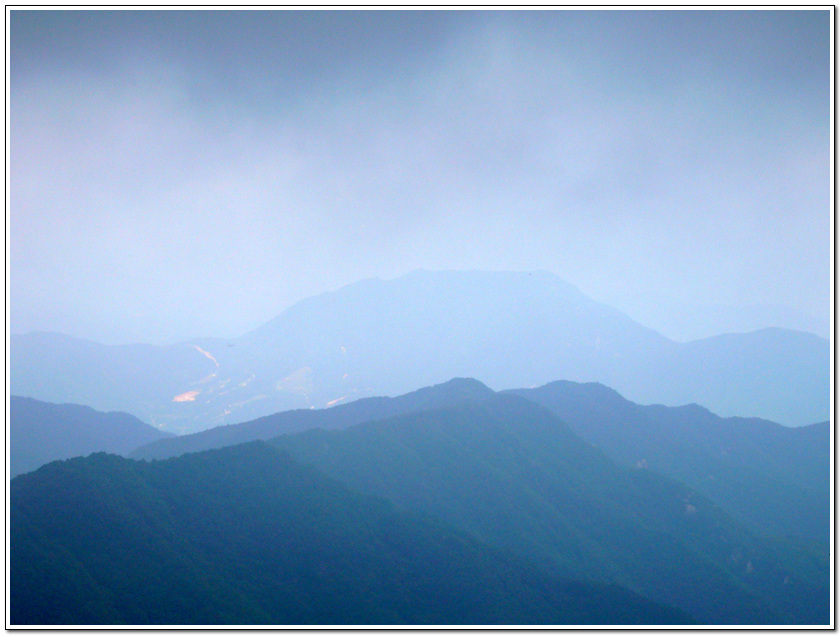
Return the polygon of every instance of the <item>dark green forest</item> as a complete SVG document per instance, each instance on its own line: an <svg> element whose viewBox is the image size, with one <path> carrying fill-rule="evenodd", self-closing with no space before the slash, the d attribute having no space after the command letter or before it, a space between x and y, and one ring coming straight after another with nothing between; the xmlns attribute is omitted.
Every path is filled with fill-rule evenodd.
<svg viewBox="0 0 840 635"><path fill-rule="evenodd" d="M618 586L567 580L546 574L524 560L488 547L467 534L430 519L398 511L381 498L361 495L286 456L285 452L261 442L144 464L105 453L54 463L11 481L11 624L256 624L609 624L692 623L688 614L649 601Z"/></svg>

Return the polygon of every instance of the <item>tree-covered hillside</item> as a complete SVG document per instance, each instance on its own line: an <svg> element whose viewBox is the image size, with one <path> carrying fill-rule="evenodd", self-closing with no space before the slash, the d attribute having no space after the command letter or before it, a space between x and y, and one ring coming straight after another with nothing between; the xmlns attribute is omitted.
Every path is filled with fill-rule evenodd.
<svg viewBox="0 0 840 635"><path fill-rule="evenodd" d="M827 549L830 527L830 430L827 422L794 428L755 418L722 418L695 404L678 407L634 404L604 385L557 381L538 388L508 391L548 407L578 435L599 448L618 462L631 466L640 465L683 482L704 493L753 530L771 536L817 540Z"/></svg>
<svg viewBox="0 0 840 635"><path fill-rule="evenodd" d="M382 499L361 495L286 456L281 450L261 442L146 463L103 454L53 463L11 480L11 625L130 625L435 624L681 624L691 620L685 613L653 603L620 587L559 579L545 574L519 558L489 548L463 532L398 511Z"/></svg>
<svg viewBox="0 0 840 635"><path fill-rule="evenodd" d="M383 496L402 508L427 513L470 532L489 543L538 560L549 569L570 576L616 582L646 596L688 611L699 621L721 624L786 623L824 623L828 621L828 561L781 550L735 523L727 513L698 492L647 469L620 467L577 436L547 409L515 395L497 394L484 401L365 423L340 431L315 430L276 438L273 442L361 492Z"/></svg>

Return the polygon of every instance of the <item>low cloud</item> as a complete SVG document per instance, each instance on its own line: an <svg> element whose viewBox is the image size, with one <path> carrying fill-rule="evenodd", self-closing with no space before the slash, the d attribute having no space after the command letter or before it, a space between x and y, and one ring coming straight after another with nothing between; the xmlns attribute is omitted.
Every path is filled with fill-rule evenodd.
<svg viewBox="0 0 840 635"><path fill-rule="evenodd" d="M105 70L81 64L60 71L13 75L11 102L11 235L13 328L61 328L42 308L44 292L67 313L97 315L114 324L112 339L169 340L195 335L236 335L259 324L298 299L369 276L394 277L415 268L550 269L599 299L635 289L680 294L687 300L773 301L796 303L818 313L828 307L828 114L793 93L783 100L763 76L743 87L726 68L697 62L655 41L678 57L640 69L632 62L646 59L641 44L657 22L648 15L638 29L598 50L614 29L611 21L549 13L545 17L559 32L522 18L459 20L372 78L373 61L362 59L314 78L299 90L283 92L264 60L241 93L218 86L219 71L200 73L200 49L167 60L133 53ZM739 36L734 29L722 38L731 50ZM102 335L101 324L77 334ZM245 71L230 82L241 87ZM688 73L672 72L683 61Z"/></svg>

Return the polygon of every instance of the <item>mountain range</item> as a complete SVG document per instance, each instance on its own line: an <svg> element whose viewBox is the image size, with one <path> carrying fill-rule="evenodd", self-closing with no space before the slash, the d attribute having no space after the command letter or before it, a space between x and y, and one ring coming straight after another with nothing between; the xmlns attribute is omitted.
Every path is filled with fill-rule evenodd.
<svg viewBox="0 0 840 635"><path fill-rule="evenodd" d="M799 553L792 546L762 539L734 521L725 510L692 488L647 469L621 467L577 436L548 409L513 394L496 394L482 400L358 424L342 430L317 429L277 437L271 441L305 464L311 465L361 492L386 498L401 508L432 516L472 534L489 544L534 559L557 575L619 584L658 602L685 610L700 622L724 624L814 622L825 620L827 579L809 555Z"/></svg>
<svg viewBox="0 0 840 635"><path fill-rule="evenodd" d="M572 285L549 273L417 271L392 281L371 279L301 301L258 329L234 340L201 339L170 346L133 345L108 346L55 334L37 333L11 336L11 393L54 402L84 403L101 410L127 410L161 430L184 434L296 408L325 407L367 396L397 395L455 377L475 377L495 389L535 386L559 379L604 383L636 402L672 405L698 403L723 416L757 416L788 425L805 425L829 419L829 342L811 334L775 328L684 343L675 342L637 323L619 311L589 298Z"/></svg>
<svg viewBox="0 0 840 635"><path fill-rule="evenodd" d="M699 491L647 467L623 466L583 439L549 409L515 393L495 393L475 380L455 380L396 398L364 399L326 410L303 410L230 426L222 440L200 433L182 438L230 445L210 451L175 445L177 457L143 462L102 454L51 463L11 481L12 608L15 623L261 624L450 623L620 623L807 624L828 622L828 552L820 541L765 537L739 523L730 510ZM175 438L153 442L133 454L163 455ZM247 437L268 436L269 441L236 442Z"/></svg>
<svg viewBox="0 0 840 635"><path fill-rule="evenodd" d="M704 493L754 531L777 536L789 535L828 542L830 522L830 495L831 441L829 421L795 429L757 418L722 418L695 404L678 407L644 406L631 402L604 385L557 381L538 388L509 391L549 408L577 434L622 464L647 468L680 481ZM155 443L173 443L174 438Z"/></svg>
<svg viewBox="0 0 840 635"><path fill-rule="evenodd" d="M284 434L317 428L326 429L343 429L363 422L380 420L404 414L456 405L464 402L481 400L492 396L494 392L478 380L459 378L438 385L426 387L397 397L369 397L323 409L303 409L280 412L251 421L221 426L196 433L152 441L136 448L128 455L132 458L151 460L173 457L186 453L219 448L256 440L268 440Z"/></svg>
<svg viewBox="0 0 840 635"><path fill-rule="evenodd" d="M771 537L791 537L823 543L828 539L830 504L830 430L828 422L793 429L760 419L722 418L699 406L666 407L636 405L604 385L557 381L538 388L507 391L547 407L577 435L623 465L647 468L691 486L725 509L750 530ZM51 460L107 451L139 459L161 459L258 440L269 440L282 435L317 428L328 430L342 429L366 422L489 399L495 392L474 379L458 379L395 397L364 398L325 409L289 410L253 420L180 436L166 435L123 413L102 414L86 407L50 404L12 396L11 423L11 476L33 469Z"/></svg>
<svg viewBox="0 0 840 635"><path fill-rule="evenodd" d="M11 337L9 422L10 618L14 625L517 625L831 625L831 448L829 343L811 334L774 328L676 343L547 273L415 272L395 281L368 280L300 302L263 326L233 340L199 339L172 346L110 346L43 332Z"/></svg>
<svg viewBox="0 0 840 635"><path fill-rule="evenodd" d="M687 614L655 603L614 585L568 580L546 574L526 561L488 547L462 532L399 510L385 500L361 495L318 472L297 463L273 447L259 442L152 463L137 462L102 453L50 464L11 481L10 624L17 625L262 625L485 624L604 624L693 623Z"/></svg>
<svg viewBox="0 0 840 635"><path fill-rule="evenodd" d="M689 303L662 293L647 293L611 297L604 301L626 313L637 321L651 327L672 339L683 342L711 337L721 333L738 332L749 332L770 326L812 333L826 339L830 338L831 327L828 319L820 320L812 315L787 305L771 304L732 305Z"/></svg>
<svg viewBox="0 0 840 635"><path fill-rule="evenodd" d="M633 467L646 467L691 486L725 508L752 530L770 536L792 536L824 542L828 540L829 518L830 429L827 422L793 429L760 419L722 418L699 406L668 407L636 405L604 385L557 381L538 388L507 391L548 407L580 437L597 447L618 462ZM365 398L325 409L303 409L282 412L247 422L227 425L187 435L156 440L136 448L127 456L144 459L160 459L257 440L268 440L281 435L317 428L326 430L343 429L356 424L487 399L495 392L475 379L456 379L396 397Z"/></svg>

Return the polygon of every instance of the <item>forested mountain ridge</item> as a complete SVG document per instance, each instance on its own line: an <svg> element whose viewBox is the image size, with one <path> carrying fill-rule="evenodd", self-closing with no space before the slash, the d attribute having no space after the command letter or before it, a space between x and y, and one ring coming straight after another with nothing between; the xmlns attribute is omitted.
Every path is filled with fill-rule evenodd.
<svg viewBox="0 0 840 635"><path fill-rule="evenodd" d="M261 441L149 463L102 454L52 463L11 481L10 617L12 625L300 625L621 624L684 624L692 621L685 613L651 602L617 586L564 580L542 572L524 560L490 548L464 533L396 510L386 501L356 493Z"/></svg>
<svg viewBox="0 0 840 635"><path fill-rule="evenodd" d="M698 622L722 624L802 624L827 622L828 553L795 540L765 540L732 520L731 501L721 507L695 489L659 475L659 465L621 466L587 442L545 405L511 392L495 393L476 380L458 379L393 398L364 399L327 409L290 412L223 429L152 443L140 451L187 453L179 458L137 464L101 455L50 464L13 480L13 492L28 491L21 483L40 483L30 503L40 510L34 526L13 502L15 561L27 571L32 587L51 590L20 602L25 606L52 597L52 606L86 601L98 609L90 614L71 613L80 621L161 623L168 614L186 624L202 619L234 624L255 619L259 624L285 619L323 623L324 614L287 613L280 618L247 590L230 582L237 578L228 567L247 567L258 557L237 526L224 524L249 496L251 476L264 485L275 476L247 467L230 467L259 444L233 445L218 451L198 452L205 443L233 444L250 437L272 438L271 443L352 490L388 500L396 509L423 514L430 522L447 525L533 564L548 578L585 580L617 585L643 597L681 609ZM143 583L209 600L220 611L203 613L178 593L167 599L156 596L132 614L113 604L113 594L126 590L117 577L96 578L76 553L93 554L96 562L113 559L129 568L147 566L126 556L103 555L96 544L97 528L85 524L109 526L117 550L121 534L140 541L136 551L181 568L177 573L158 563L142 572ZM634 425L633 410L677 416L684 412L706 414L687 428L685 444L703 446L691 434L727 441L719 428L728 424L699 407L675 408L636 406L603 386L559 382L524 395L558 395L570 415L594 407L593 428L613 425L616 407L628 408L626 426ZM808 460L811 451L824 454L825 423L794 430L761 421L749 422L755 446L767 445L766 431L807 439L792 460ZM190 512L192 521L219 535L227 533L236 545L220 564L216 561L223 549L207 552L205 542L193 543L179 510L197 504L204 510ZM413 620L401 611L364 614L372 623ZM179 482L178 465L201 466L202 472ZM335 539L307 528L314 549ZM775 514L781 509L763 496L755 504ZM63 579L76 581L78 592L55 586ZM243 513L264 514L268 498ZM229 477L239 484L235 495L221 482ZM505 595L491 584L486 593L499 599ZM93 544L72 542L73 535L87 536ZM674 452L664 434L662 453ZM313 501L297 500L301 514ZM352 575L372 580L368 574L355 569ZM604 620L578 612L581 620ZM203 513L219 516L216 520L197 518ZM85 477L69 485L79 469ZM457 619L437 612L437 619ZM328 559L345 562L333 552ZM429 528L412 533L425 537ZM423 555L431 563L439 556Z"/></svg>
<svg viewBox="0 0 840 635"><path fill-rule="evenodd" d="M394 280L367 280L299 302L256 330L233 340L201 339L166 347L135 346L111 347L54 335L24 335L11 337L11 383L14 394L131 412L159 428L181 433L246 421L295 408L322 407L373 395L396 395L458 377L476 377L495 389L540 385L558 379L607 383L635 401L680 405L695 401L721 415L759 416L793 426L828 419L829 344L820 337L777 328L678 344L637 323L615 309L592 300L575 287L546 272L417 271Z"/></svg>
<svg viewBox="0 0 840 635"><path fill-rule="evenodd" d="M795 428L756 418L722 418L696 404L673 408L657 405L643 406L627 400L614 390L603 385L556 381L538 388L507 391L548 407L578 435L621 463L646 467L685 483L707 495L755 531L778 536L792 535L827 543L830 529L830 430L827 422Z"/></svg>
<svg viewBox="0 0 840 635"><path fill-rule="evenodd" d="M86 455L99 450L123 455L143 444L160 439L171 438L170 434L149 426L133 416L122 412L98 412L86 406L71 404L54 404L12 395L9 402L10 475L14 476L34 469L50 461Z"/></svg>
<svg viewBox="0 0 840 635"><path fill-rule="evenodd" d="M431 514L490 543L534 559L562 575L612 581L653 599L685 610L700 621L719 624L822 623L828 620L828 559L798 552L788 544L779 545L756 536L733 521L726 512L693 489L642 468L622 468L577 436L547 409L515 395L497 394L483 401L360 424L341 430L316 430L277 437L272 442L361 492L385 497L405 509Z"/></svg>
<svg viewBox="0 0 840 635"><path fill-rule="evenodd" d="M703 493L757 533L783 537L789 535L825 542L829 531L829 431L827 422L793 429L760 419L721 418L699 406L644 406L627 401L615 391L602 385L560 381L533 389L506 390L548 407L577 434L620 463L648 468L685 483ZM279 435L311 428L340 429L359 423L470 401L481 401L495 393L476 380L457 379L394 398L367 398L326 409L287 411L253 421L156 441L139 448L130 454L133 458L163 458L258 439L267 440Z"/></svg>

